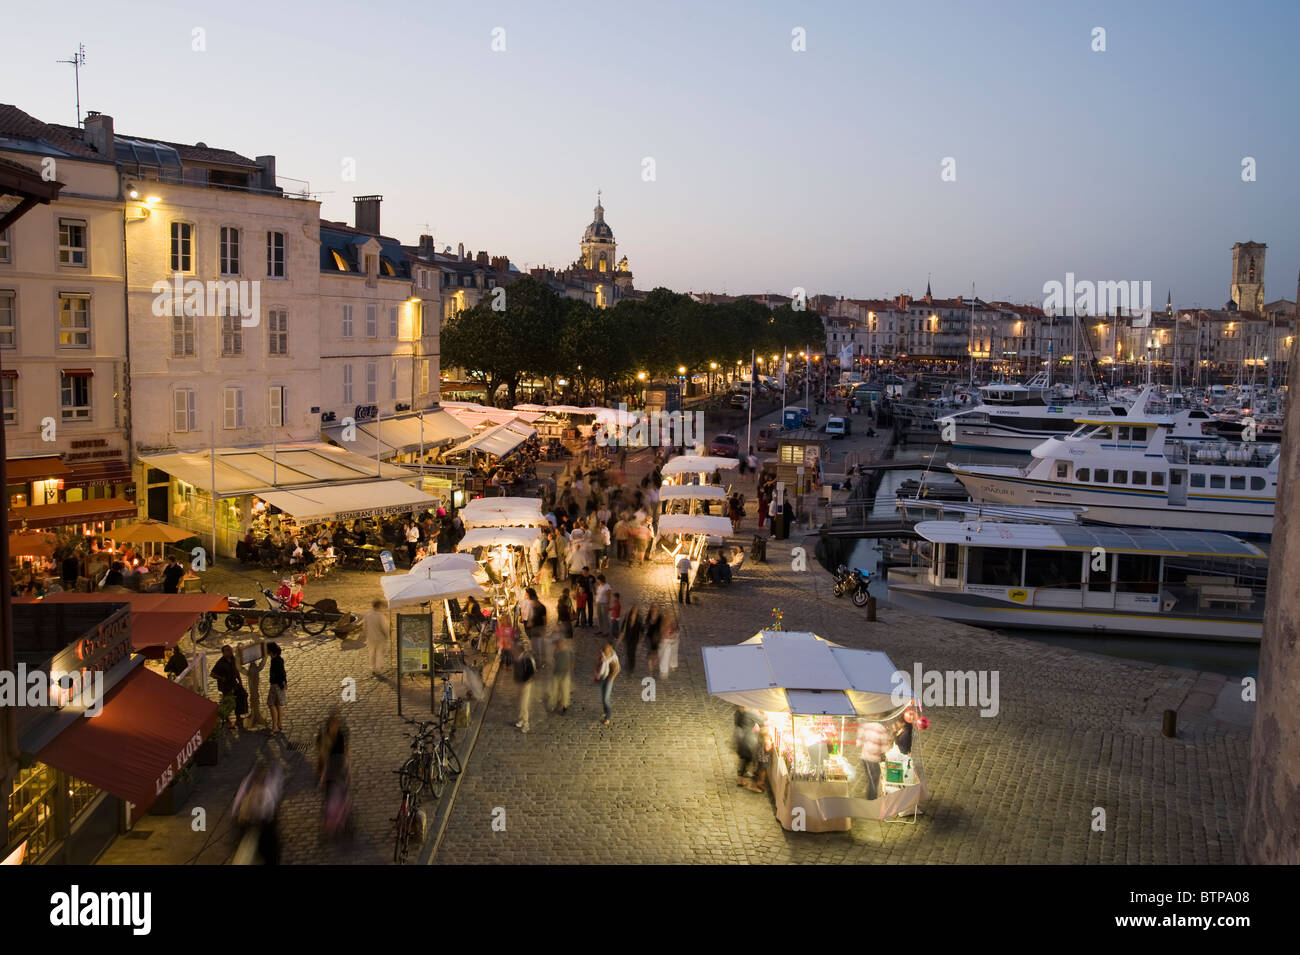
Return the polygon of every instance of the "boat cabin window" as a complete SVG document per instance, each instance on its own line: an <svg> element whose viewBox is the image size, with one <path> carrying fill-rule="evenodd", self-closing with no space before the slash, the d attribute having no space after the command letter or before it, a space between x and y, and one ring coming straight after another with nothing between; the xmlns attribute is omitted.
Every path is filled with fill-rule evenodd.
<svg viewBox="0 0 1300 955"><path fill-rule="evenodd" d="M1130 440L1130 430L1129 426L1118 426L1118 440L1122 441L1126 441Z"/></svg>
<svg viewBox="0 0 1300 955"><path fill-rule="evenodd" d="M1137 441L1147 441L1147 429L1144 427L1132 427L1132 440Z"/></svg>
<svg viewBox="0 0 1300 955"><path fill-rule="evenodd" d="M1109 593L1111 589L1111 581L1115 555L1110 553L1106 553L1096 557L1088 556L1089 575L1088 591ZM1096 565L1099 561L1102 565L1100 570Z"/></svg>
<svg viewBox="0 0 1300 955"><path fill-rule="evenodd" d="M1230 488L1234 490L1245 490L1245 476L1237 476L1235 475L1230 477Z"/></svg>
<svg viewBox="0 0 1300 955"><path fill-rule="evenodd" d="M1128 474L1127 470L1114 470L1112 478L1112 482L1116 484L1128 484Z"/></svg>
<svg viewBox="0 0 1300 955"><path fill-rule="evenodd" d="M1151 474L1151 485L1157 487L1163 487L1165 484L1165 474L1160 472L1156 472Z"/></svg>
<svg viewBox="0 0 1300 955"><path fill-rule="evenodd" d="M1048 587L1058 590L1070 589L1079 590L1081 586L1081 558L1079 552L1059 551L1034 551L1026 566L1026 587Z"/></svg>
<svg viewBox="0 0 1300 955"><path fill-rule="evenodd" d="M1090 480L1090 468L1079 468L1076 473L1076 479L1081 482L1086 482Z"/></svg>
<svg viewBox="0 0 1300 955"><path fill-rule="evenodd" d="M1109 483L1109 469L1099 468L1094 471L1094 482L1099 483Z"/></svg>
<svg viewBox="0 0 1300 955"><path fill-rule="evenodd" d="M1225 476L1220 474L1210 475L1210 487L1213 489L1221 489L1225 488Z"/></svg>
<svg viewBox="0 0 1300 955"><path fill-rule="evenodd" d="M1071 462L1067 461L1056 461L1056 477L1059 479L1068 479L1070 472Z"/></svg>
<svg viewBox="0 0 1300 955"><path fill-rule="evenodd" d="M1261 477L1251 477L1250 482L1251 490L1259 491L1260 490L1264 490L1266 486L1265 480Z"/></svg>
<svg viewBox="0 0 1300 955"><path fill-rule="evenodd" d="M969 552L967 584L1013 587L1022 587L1023 549L983 547L972 547Z"/></svg>
<svg viewBox="0 0 1300 955"><path fill-rule="evenodd" d="M960 549L958 544L954 543L943 544L942 563L942 575L943 579L956 580L960 578Z"/></svg>
<svg viewBox="0 0 1300 955"><path fill-rule="evenodd" d="M1196 472L1191 475L1190 484L1192 488L1204 488L1206 485L1206 476L1204 473Z"/></svg>
<svg viewBox="0 0 1300 955"><path fill-rule="evenodd" d="M1147 473L1145 472L1134 471L1132 474L1132 484L1136 486L1145 486L1147 483Z"/></svg>
<svg viewBox="0 0 1300 955"><path fill-rule="evenodd" d="M1160 559L1158 555L1120 553L1117 557L1116 591L1124 593L1141 593L1154 594L1159 592Z"/></svg>

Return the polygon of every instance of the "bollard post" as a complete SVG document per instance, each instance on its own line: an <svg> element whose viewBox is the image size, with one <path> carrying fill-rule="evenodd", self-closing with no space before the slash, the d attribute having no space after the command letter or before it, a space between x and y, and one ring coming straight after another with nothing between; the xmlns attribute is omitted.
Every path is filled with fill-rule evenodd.
<svg viewBox="0 0 1300 955"><path fill-rule="evenodd" d="M1168 709L1163 712L1162 727L1162 735L1167 738L1176 738L1177 734L1176 722L1177 714L1175 710Z"/></svg>
<svg viewBox="0 0 1300 955"><path fill-rule="evenodd" d="M876 622L877 618L876 613L876 597L869 595L867 601L866 607L867 611L867 622Z"/></svg>

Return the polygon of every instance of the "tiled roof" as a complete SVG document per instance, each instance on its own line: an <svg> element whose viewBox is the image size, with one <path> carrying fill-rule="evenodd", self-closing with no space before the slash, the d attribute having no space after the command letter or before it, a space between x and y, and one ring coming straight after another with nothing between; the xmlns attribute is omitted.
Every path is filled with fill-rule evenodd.
<svg viewBox="0 0 1300 955"><path fill-rule="evenodd" d="M102 157L81 140L81 130L45 123L12 105L0 104L0 136L41 143L67 155L93 159Z"/></svg>

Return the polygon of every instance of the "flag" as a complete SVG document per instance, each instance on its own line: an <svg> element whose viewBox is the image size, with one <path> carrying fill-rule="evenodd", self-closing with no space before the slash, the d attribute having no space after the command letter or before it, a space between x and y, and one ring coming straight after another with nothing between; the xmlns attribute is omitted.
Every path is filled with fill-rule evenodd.
<svg viewBox="0 0 1300 955"><path fill-rule="evenodd" d="M846 345L840 350L839 357L839 362L842 369L847 370L852 369L853 359L852 345Z"/></svg>

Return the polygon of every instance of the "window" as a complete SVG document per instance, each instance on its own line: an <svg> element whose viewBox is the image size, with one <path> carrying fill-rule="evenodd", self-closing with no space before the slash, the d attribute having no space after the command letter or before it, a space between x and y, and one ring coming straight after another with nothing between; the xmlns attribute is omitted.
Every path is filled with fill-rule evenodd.
<svg viewBox="0 0 1300 955"><path fill-rule="evenodd" d="M242 323L239 315L229 315L222 316L222 357L240 356L243 352L242 347Z"/></svg>
<svg viewBox="0 0 1300 955"><path fill-rule="evenodd" d="M1056 464L1056 479L1068 479L1070 470L1070 462L1066 461L1058 461Z"/></svg>
<svg viewBox="0 0 1300 955"><path fill-rule="evenodd" d="M1230 477L1230 489L1235 490L1245 490L1246 486L1246 479L1244 475L1234 475Z"/></svg>
<svg viewBox="0 0 1300 955"><path fill-rule="evenodd" d="M376 403L377 398L377 367L375 362L367 362L365 372L365 403L370 404Z"/></svg>
<svg viewBox="0 0 1300 955"><path fill-rule="evenodd" d="M240 275L240 230L232 227L220 227L220 271L222 275Z"/></svg>
<svg viewBox="0 0 1300 955"><path fill-rule="evenodd" d="M1114 554L1107 552L1094 558L1088 555L1085 559L1089 569L1089 580L1087 588L1088 592L1098 592L1109 593L1111 589L1111 580L1115 562ZM1101 559L1103 566L1099 571L1093 564L1097 559Z"/></svg>
<svg viewBox="0 0 1300 955"><path fill-rule="evenodd" d="M285 386L272 386L269 390L270 409L269 422L272 427L280 427L284 426L285 410Z"/></svg>
<svg viewBox="0 0 1300 955"><path fill-rule="evenodd" d="M1116 484L1128 484L1128 474L1127 470L1115 470L1113 473L1112 482Z"/></svg>
<svg viewBox="0 0 1300 955"><path fill-rule="evenodd" d="M193 272L193 224L181 222L172 222L171 227L170 252L171 272Z"/></svg>
<svg viewBox="0 0 1300 955"><path fill-rule="evenodd" d="M366 305L366 338L373 339L378 337L377 312L377 307L374 303Z"/></svg>
<svg viewBox="0 0 1300 955"><path fill-rule="evenodd" d="M1135 441L1146 441L1147 437L1147 431L1145 427L1135 427L1132 428L1132 439Z"/></svg>
<svg viewBox="0 0 1300 955"><path fill-rule="evenodd" d="M285 265L285 234L280 232L267 232L267 276L273 278L284 278L286 274Z"/></svg>
<svg viewBox="0 0 1300 955"><path fill-rule="evenodd" d="M1225 476L1220 474L1215 474L1210 476L1210 489L1224 489L1226 485Z"/></svg>
<svg viewBox="0 0 1300 955"><path fill-rule="evenodd" d="M1090 468L1079 468L1076 473L1076 479L1080 482L1087 482L1090 478Z"/></svg>
<svg viewBox="0 0 1300 955"><path fill-rule="evenodd" d="M350 272L350 267L346 261L339 252L335 250L331 250L331 255L337 269L343 272Z"/></svg>
<svg viewBox="0 0 1300 955"><path fill-rule="evenodd" d="M1206 485L1206 475L1200 472L1191 474L1190 486L1194 488L1204 488Z"/></svg>
<svg viewBox="0 0 1300 955"><path fill-rule="evenodd" d="M398 392L398 363L395 358L391 363L390 388L390 399L396 399Z"/></svg>
<svg viewBox="0 0 1300 955"><path fill-rule="evenodd" d="M173 430L177 432L190 432L196 430L196 405L195 392L191 389L176 389L173 394L174 417Z"/></svg>
<svg viewBox="0 0 1300 955"><path fill-rule="evenodd" d="M268 354L284 356L288 354L287 343L287 310L270 310L268 314Z"/></svg>
<svg viewBox="0 0 1300 955"><path fill-rule="evenodd" d="M16 293L12 290L0 290L0 348L16 348L17 323L16 318Z"/></svg>
<svg viewBox="0 0 1300 955"><path fill-rule="evenodd" d="M1126 441L1130 440L1130 428L1127 426L1120 426L1118 429L1118 440L1122 441Z"/></svg>
<svg viewBox="0 0 1300 955"><path fill-rule="evenodd" d="M3 424L12 424L17 422L16 408L17 374L0 377L0 407L3 411Z"/></svg>
<svg viewBox="0 0 1300 955"><path fill-rule="evenodd" d="M1162 472L1154 472L1151 476L1151 483L1153 487L1163 487L1165 484L1165 474Z"/></svg>
<svg viewBox="0 0 1300 955"><path fill-rule="evenodd" d="M91 377L88 373L64 371L62 377L61 400L63 421L89 420L91 416Z"/></svg>
<svg viewBox="0 0 1300 955"><path fill-rule="evenodd" d="M421 362L420 377L420 394L426 394L429 392L429 385L430 363L427 359Z"/></svg>
<svg viewBox="0 0 1300 955"><path fill-rule="evenodd" d="M1017 549L982 547L972 547L969 551L967 582L971 584L1013 587L1018 587L1022 585L1023 550Z"/></svg>
<svg viewBox="0 0 1300 955"><path fill-rule="evenodd" d="M1060 551L1037 551L1026 563L1026 585L1034 588L1047 587L1058 591L1067 589L1078 590L1081 586L1081 556L1078 552Z"/></svg>
<svg viewBox="0 0 1300 955"><path fill-rule="evenodd" d="M343 365L343 402L345 406L353 404L353 370L351 364Z"/></svg>
<svg viewBox="0 0 1300 955"><path fill-rule="evenodd" d="M1251 477L1250 482L1250 486L1251 490L1256 491L1264 490L1266 486L1265 479L1261 477Z"/></svg>
<svg viewBox="0 0 1300 955"><path fill-rule="evenodd" d="M60 295L59 345L65 347L90 348L90 340L89 295L64 293Z"/></svg>
<svg viewBox="0 0 1300 955"><path fill-rule="evenodd" d="M1156 594L1159 590L1161 558L1157 555L1119 553L1117 557L1116 592Z"/></svg>
<svg viewBox="0 0 1300 955"><path fill-rule="evenodd" d="M237 388L225 388L223 392L223 403L224 415L223 428L228 429L236 429L244 427L244 407L242 390Z"/></svg>
<svg viewBox="0 0 1300 955"><path fill-rule="evenodd" d="M1109 483L1109 473L1108 469L1099 469L1094 470L1094 482L1099 483Z"/></svg>
<svg viewBox="0 0 1300 955"><path fill-rule="evenodd" d="M1145 486L1147 483L1147 473L1135 471L1132 474L1132 484L1136 486Z"/></svg>
<svg viewBox="0 0 1300 955"><path fill-rule="evenodd" d="M11 249L9 231L7 228L0 231L0 264L9 264L11 260Z"/></svg>
<svg viewBox="0 0 1300 955"><path fill-rule="evenodd" d="M194 316L182 315L173 315L172 322L172 357L193 357L195 353L195 321Z"/></svg>
<svg viewBox="0 0 1300 955"><path fill-rule="evenodd" d="M59 223L59 263L66 266L85 267L87 263L87 226L85 220L67 219L60 218Z"/></svg>
<svg viewBox="0 0 1300 955"><path fill-rule="evenodd" d="M398 308L395 306L391 306L389 316L389 329L388 333L389 337L396 339L399 334Z"/></svg>
<svg viewBox="0 0 1300 955"><path fill-rule="evenodd" d="M352 338L354 333L353 324L353 306L349 305L342 305L342 336L345 338Z"/></svg>

